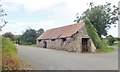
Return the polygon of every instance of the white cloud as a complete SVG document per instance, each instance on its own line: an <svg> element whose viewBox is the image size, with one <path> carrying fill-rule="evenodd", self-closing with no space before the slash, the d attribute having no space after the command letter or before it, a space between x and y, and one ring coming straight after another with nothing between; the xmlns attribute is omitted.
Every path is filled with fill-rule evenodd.
<svg viewBox="0 0 120 72"><path fill-rule="evenodd" d="M19 10L21 8L25 9L27 12L35 12L40 10L49 8L56 5L57 4L61 3L61 0L6 0L2 1L4 2L5 5L6 3L5 7L10 8L8 9L12 8L10 9L14 11L14 9L17 10L15 9Z"/></svg>
<svg viewBox="0 0 120 72"><path fill-rule="evenodd" d="M93 4L99 5L100 4L104 4L106 2L110 2L114 4L117 4L118 2L118 0L104 0L106 1L98 0L3 0L4 4L5 2L5 7L10 10L15 11L19 11L21 8L27 11L28 12L34 12L46 9L58 8L59 10L60 7L64 9L62 10L68 10L68 12L70 12L74 13L79 12L80 14L87 9L85 8L88 8L87 3L91 2L92 1L95 3ZM62 4L64 4L64 8L63 5Z"/></svg>
<svg viewBox="0 0 120 72"><path fill-rule="evenodd" d="M31 28L37 30L41 28L43 28L45 30L51 28L55 27L53 26L55 22L54 20L50 20L46 21L34 22L32 22L28 21L30 22L12 22L7 24L3 29L2 33L11 32L13 32L15 34L21 34L27 29L30 27ZM49 27L50 28L48 28L48 27Z"/></svg>
<svg viewBox="0 0 120 72"><path fill-rule="evenodd" d="M13 11L17 11L21 9L22 8L26 10L28 12L34 12L39 11L45 9L57 7L57 6L60 7L60 4L63 3L64 5L65 6L61 8L65 9L69 9L71 11L69 12L74 11L75 12L76 11L80 11L82 7L83 10L85 6L85 4L89 1L77 0L68 0L70 1L66 0L3 0L4 3L6 8L11 9Z"/></svg>

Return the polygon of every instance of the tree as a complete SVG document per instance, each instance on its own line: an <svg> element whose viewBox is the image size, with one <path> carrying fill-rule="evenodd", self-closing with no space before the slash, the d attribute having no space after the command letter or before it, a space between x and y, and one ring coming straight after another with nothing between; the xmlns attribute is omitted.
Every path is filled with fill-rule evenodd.
<svg viewBox="0 0 120 72"><path fill-rule="evenodd" d="M44 31L41 27L40 29L36 31L37 33L37 37L38 37L45 32Z"/></svg>
<svg viewBox="0 0 120 72"><path fill-rule="evenodd" d="M7 33L3 34L3 36L10 39L10 40L14 40L14 35L10 32L5 32Z"/></svg>
<svg viewBox="0 0 120 72"><path fill-rule="evenodd" d="M27 29L21 37L20 40L21 38L22 43L29 44L35 44L36 42L37 34L35 30L33 29Z"/></svg>
<svg viewBox="0 0 120 72"><path fill-rule="evenodd" d="M0 31L2 31L2 29L7 23L8 22L3 19L5 15L6 17L7 15L2 7L2 5L0 5ZM2 0L0 0L0 1L1 1Z"/></svg>
<svg viewBox="0 0 120 72"><path fill-rule="evenodd" d="M20 39L21 35L14 35L14 43L19 44L20 44Z"/></svg>
<svg viewBox="0 0 120 72"><path fill-rule="evenodd" d="M118 18L118 16L117 16L119 8L115 6L116 5L111 6L111 3L107 3L104 5L94 6L94 4L92 2L88 5L91 7L87 9L82 15L83 16L77 16L77 20L73 21L79 23L81 19L82 21L84 18L88 18L92 24L96 29L99 36L101 37L101 35L107 36L105 35L107 35L107 31L110 27L111 24L115 24L117 22Z"/></svg>

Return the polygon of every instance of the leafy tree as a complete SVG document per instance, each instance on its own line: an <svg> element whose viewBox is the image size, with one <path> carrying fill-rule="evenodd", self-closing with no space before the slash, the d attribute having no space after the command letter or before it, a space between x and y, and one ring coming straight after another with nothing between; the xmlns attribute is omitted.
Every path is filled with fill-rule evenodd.
<svg viewBox="0 0 120 72"><path fill-rule="evenodd" d="M38 37L45 32L44 31L41 27L40 29L36 31L37 33L37 37Z"/></svg>
<svg viewBox="0 0 120 72"><path fill-rule="evenodd" d="M4 16L8 16L7 15L2 7L2 5L0 5L0 31L2 31L2 29L7 23L8 22L4 20ZM2 0L0 0L0 1L1 1Z"/></svg>
<svg viewBox="0 0 120 72"><path fill-rule="evenodd" d="M95 6L94 5L92 2L88 5L91 7L87 9L82 15L83 16L79 16L77 15L76 17L77 19L73 21L79 23L80 21L87 17L95 28L96 28L98 34L101 38L101 34L102 35L106 36L107 35L107 31L110 27L111 24L115 24L118 19L118 16L117 16L119 8L114 5L112 7L111 3L107 3L107 1L105 5L101 5Z"/></svg>
<svg viewBox="0 0 120 72"><path fill-rule="evenodd" d="M14 43L19 44L20 44L20 39L21 35L14 35Z"/></svg>
<svg viewBox="0 0 120 72"><path fill-rule="evenodd" d="M3 36L10 39L10 40L14 40L14 34L13 34L10 32L5 32L7 33L3 34Z"/></svg>
<svg viewBox="0 0 120 72"><path fill-rule="evenodd" d="M21 37L21 39L22 43L29 44L35 44L36 42L37 34L35 30L33 29L27 29Z"/></svg>
<svg viewBox="0 0 120 72"><path fill-rule="evenodd" d="M109 46L110 45L113 45L115 40L113 36L111 35L110 35L106 37L108 41Z"/></svg>

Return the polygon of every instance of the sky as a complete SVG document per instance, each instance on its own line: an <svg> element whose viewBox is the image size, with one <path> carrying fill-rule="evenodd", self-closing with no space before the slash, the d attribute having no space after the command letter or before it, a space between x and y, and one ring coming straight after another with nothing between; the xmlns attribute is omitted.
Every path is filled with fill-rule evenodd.
<svg viewBox="0 0 120 72"><path fill-rule="evenodd" d="M22 34L26 31L24 30L31 28L37 30L41 28L43 28L45 30L58 27L67 25L74 24L74 20L76 19L76 13L79 13L80 16L89 6L87 4L91 2L92 2L96 5L106 4L104 3L109 2L117 6L118 6L118 4L119 0L2 0L2 2L1 2L3 6L2 6L7 14L7 15L4 19L8 21L8 23L3 29L2 33L9 32L13 32L11 33L18 35L18 34ZM108 31L109 36L110 34L114 36L114 37L118 37L118 26L117 24L115 28L113 24L110 29Z"/></svg>

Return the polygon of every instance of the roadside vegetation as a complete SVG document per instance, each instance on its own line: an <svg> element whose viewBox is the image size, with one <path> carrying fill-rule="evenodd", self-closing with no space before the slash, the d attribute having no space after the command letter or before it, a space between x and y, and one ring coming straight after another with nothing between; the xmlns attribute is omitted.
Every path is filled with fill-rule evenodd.
<svg viewBox="0 0 120 72"><path fill-rule="evenodd" d="M105 38L108 40L106 40L109 46L110 46L114 45L115 39L112 35L110 35Z"/></svg>
<svg viewBox="0 0 120 72"><path fill-rule="evenodd" d="M85 22L88 34L92 40L97 49L101 51L99 52L110 52L115 50L106 43L104 42L106 41L101 40L101 39L97 33L97 31L93 26L88 19L85 19L84 22Z"/></svg>
<svg viewBox="0 0 120 72"><path fill-rule="evenodd" d="M2 36L0 34L0 72L2 69Z"/></svg>
<svg viewBox="0 0 120 72"><path fill-rule="evenodd" d="M8 39L7 39L3 37L2 38L2 69L5 70L18 70L19 66L19 58L17 54L17 50L13 43Z"/></svg>
<svg viewBox="0 0 120 72"><path fill-rule="evenodd" d="M11 70L16 70L18 72L22 72L18 70L25 70L32 69L32 68L29 64L28 62L27 64L27 62L20 59L17 53L17 51L16 46L12 43L14 42L10 41L10 39L0 36L1 44L0 42L1 47L0 47L2 51L0 51L1 53L1 58L0 56L1 60L0 58L1 62L0 60L1 64L0 62L1 66L1 70L4 72L6 72L7 69L8 71Z"/></svg>
<svg viewBox="0 0 120 72"><path fill-rule="evenodd" d="M120 41L118 41L118 48L120 48Z"/></svg>

